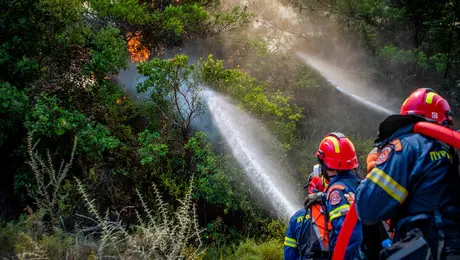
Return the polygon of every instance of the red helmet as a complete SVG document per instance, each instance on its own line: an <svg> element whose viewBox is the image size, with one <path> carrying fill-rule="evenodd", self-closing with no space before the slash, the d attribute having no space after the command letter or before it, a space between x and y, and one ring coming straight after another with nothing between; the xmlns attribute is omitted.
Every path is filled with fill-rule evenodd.
<svg viewBox="0 0 460 260"><path fill-rule="evenodd" d="M419 88L410 94L401 107L400 114L403 115L409 115L413 114L422 116L428 119L433 120L442 125L448 124L453 125L453 121L452 114L450 107L447 101L432 89L428 88Z"/></svg>
<svg viewBox="0 0 460 260"><path fill-rule="evenodd" d="M351 170L357 168L359 164L357 158L355 148L353 144L346 136L341 133L330 133L322 140L316 153L316 155L321 164L325 165L328 169L339 170Z"/></svg>
<svg viewBox="0 0 460 260"><path fill-rule="evenodd" d="M308 194L312 194L318 192L324 192L326 189L328 185L329 181L328 181L323 177L313 177L309 179L304 187L305 188L307 188L308 192Z"/></svg>

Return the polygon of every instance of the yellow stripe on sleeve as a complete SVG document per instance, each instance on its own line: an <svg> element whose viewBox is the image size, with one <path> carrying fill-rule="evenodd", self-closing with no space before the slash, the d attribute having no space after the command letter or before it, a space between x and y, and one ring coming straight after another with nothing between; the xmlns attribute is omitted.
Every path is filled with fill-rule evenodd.
<svg viewBox="0 0 460 260"><path fill-rule="evenodd" d="M348 204L343 204L345 205L341 205L341 206L334 209L329 213L329 221L332 221L334 219L342 216L346 214L343 214L349 211L350 205Z"/></svg>
<svg viewBox="0 0 460 260"><path fill-rule="evenodd" d="M297 243L295 239L287 237L285 237L284 245L287 246L295 248L297 247L296 245Z"/></svg>
<svg viewBox="0 0 460 260"><path fill-rule="evenodd" d="M376 184L381 188L389 195L401 204L404 202L408 195L408 191L401 185L383 171L377 168L373 168L373 170L368 174L367 178Z"/></svg>

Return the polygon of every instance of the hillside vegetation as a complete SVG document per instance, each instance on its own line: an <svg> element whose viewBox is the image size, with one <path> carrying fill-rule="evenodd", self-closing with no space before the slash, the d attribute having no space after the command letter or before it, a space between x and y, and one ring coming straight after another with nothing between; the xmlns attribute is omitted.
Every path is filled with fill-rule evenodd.
<svg viewBox="0 0 460 260"><path fill-rule="evenodd" d="M355 142L362 166L380 119L371 114L362 115L363 105L350 102L315 71L301 63L290 51L271 48L265 37L247 34L245 29L255 16L243 8L230 7L216 0L159 1L151 0L0 0L0 167L0 257L7 259L281 259L286 220L278 220L270 208L260 200L264 192L254 190L223 140L210 141L205 134L194 128L192 122L206 111L206 107L198 95L203 85L231 97L242 109L263 122L280 142L283 154L278 163L293 170L297 183L295 189L301 201L302 185L316 160L313 155L321 137L332 131L343 131ZM442 90L458 109L459 7L455 0L436 5L422 2L419 6L409 6L403 1L312 1L288 1L292 6L326 11L319 16L330 24L346 21L339 31L349 33L349 41L364 48L365 59L377 73L367 75L372 80L399 81L388 86L388 91L401 90L406 93L420 85ZM149 95L148 101L140 102L122 91L110 77L128 66L130 61L137 63L137 72L146 79L137 86L137 91ZM160 58L167 49L198 39L210 42L213 47L196 61L184 54ZM317 48L321 38L312 37L311 48Z"/></svg>

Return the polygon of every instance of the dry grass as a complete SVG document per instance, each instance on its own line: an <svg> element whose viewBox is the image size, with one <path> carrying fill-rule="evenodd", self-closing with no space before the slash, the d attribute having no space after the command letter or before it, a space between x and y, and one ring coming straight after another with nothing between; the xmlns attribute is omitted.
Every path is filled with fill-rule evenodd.
<svg viewBox="0 0 460 260"><path fill-rule="evenodd" d="M29 195L36 200L35 201L39 209L41 210L51 218L51 222L55 227L59 226L60 212L59 204L63 198L61 192L61 186L71 168L75 153L77 143L77 139L75 139L70 158L68 162L62 160L59 168L56 171L51 154L49 150L46 151L46 159L42 158L36 148L41 139L38 139L34 144L33 139L33 132L28 134L27 143L27 152L29 156L27 163L31 168L37 185L35 189L31 189L28 186Z"/></svg>
<svg viewBox="0 0 460 260"><path fill-rule="evenodd" d="M198 259L204 252L202 246L201 235L202 231L199 227L194 203L192 199L193 189L193 177L192 175L189 188L183 199L179 200L180 206L174 211L168 210L171 208L163 199L156 185L152 184L155 197L154 211L145 201L140 191L135 189L142 206L143 215L137 208L135 211L139 222L134 231L130 233L120 219L120 212L115 220L109 217L109 210L102 214L96 204L96 200L89 194L80 180L74 177L78 190L82 197L88 212L89 216L76 214L80 217L94 224L88 227L78 227L76 231L68 235L74 240L75 244L72 250L86 252L88 250L78 250L79 245L87 245L89 240L95 243L94 250L84 258L99 259ZM40 211L44 212L50 216L55 232L59 229L59 221L60 217L59 204L62 200L61 187L71 168L77 143L75 139L69 162L62 160L59 169L55 169L52 158L51 153L47 150L45 160L36 149L39 141L33 142L33 134L30 132L28 139L28 152L29 158L27 162L32 169L37 184L35 190L29 190L30 195L34 198ZM39 244L40 240L32 234L21 233L15 250L17 259L48 259L48 253L44 247ZM85 243L81 242L83 237Z"/></svg>

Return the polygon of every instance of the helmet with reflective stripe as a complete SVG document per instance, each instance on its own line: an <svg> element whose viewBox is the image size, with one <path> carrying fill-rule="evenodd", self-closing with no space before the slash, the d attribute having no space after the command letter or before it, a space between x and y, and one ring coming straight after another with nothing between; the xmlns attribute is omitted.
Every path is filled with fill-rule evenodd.
<svg viewBox="0 0 460 260"><path fill-rule="evenodd" d="M334 170L351 170L357 168L359 164L357 158L355 148L353 144L346 136L341 133L330 133L321 141L318 149L316 153L316 156L321 164L325 166L326 168Z"/></svg>
<svg viewBox="0 0 460 260"><path fill-rule="evenodd" d="M410 94L401 107L400 114L403 115L417 115L422 116L429 120L432 120L442 125L453 125L453 121L452 114L450 107L447 101L432 89L428 88L419 88Z"/></svg>

